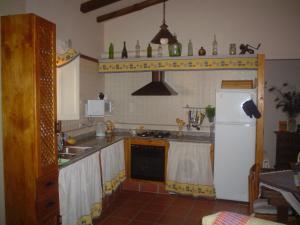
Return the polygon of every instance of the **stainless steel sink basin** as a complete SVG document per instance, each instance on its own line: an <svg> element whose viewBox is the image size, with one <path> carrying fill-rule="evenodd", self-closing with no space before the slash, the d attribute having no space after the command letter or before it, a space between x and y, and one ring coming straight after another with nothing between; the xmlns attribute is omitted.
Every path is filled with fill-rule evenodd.
<svg viewBox="0 0 300 225"><path fill-rule="evenodd" d="M91 148L91 147L74 146L73 146L66 146L64 149L63 153L70 154L74 154L76 155L81 154L85 152L87 152L85 151Z"/></svg>
<svg viewBox="0 0 300 225"><path fill-rule="evenodd" d="M58 158L67 159L71 159L76 156L76 154L68 153L59 153L58 156Z"/></svg>

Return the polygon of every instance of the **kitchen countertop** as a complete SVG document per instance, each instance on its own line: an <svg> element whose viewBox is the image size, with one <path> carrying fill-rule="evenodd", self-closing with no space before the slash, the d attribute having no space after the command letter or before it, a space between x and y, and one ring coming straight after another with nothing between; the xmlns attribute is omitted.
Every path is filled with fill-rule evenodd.
<svg viewBox="0 0 300 225"><path fill-rule="evenodd" d="M146 139L152 139L159 140L159 138L147 137L141 137L136 135L132 135L128 132L115 132L114 135L108 135L104 137L96 137L94 133L90 134L81 136L77 141L77 142L75 146L92 147L88 149L83 153L73 157L73 158L66 162L58 166L61 169L78 161L102 149L128 137ZM170 141L186 142L203 143L213 143L214 139L211 137L207 135L190 135L186 133L185 132L182 136L178 136L176 132L171 132L170 136L166 138L160 138L162 139Z"/></svg>

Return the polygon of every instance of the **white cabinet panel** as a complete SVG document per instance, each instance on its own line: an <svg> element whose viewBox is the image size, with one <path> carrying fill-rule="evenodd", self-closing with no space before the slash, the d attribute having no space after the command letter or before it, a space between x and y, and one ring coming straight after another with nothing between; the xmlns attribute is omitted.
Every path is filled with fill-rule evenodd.
<svg viewBox="0 0 300 225"><path fill-rule="evenodd" d="M80 116L80 110L79 105L80 101L79 80L80 72L79 68L80 58L79 56L71 62L61 67L57 68L57 120L79 120Z"/></svg>

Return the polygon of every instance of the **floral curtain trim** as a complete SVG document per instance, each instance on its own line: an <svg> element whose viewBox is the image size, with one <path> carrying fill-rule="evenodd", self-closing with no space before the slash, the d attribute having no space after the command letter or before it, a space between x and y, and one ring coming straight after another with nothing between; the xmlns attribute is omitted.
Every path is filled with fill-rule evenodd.
<svg viewBox="0 0 300 225"><path fill-rule="evenodd" d="M67 64L77 57L80 54L74 49L71 48L66 51L66 52L62 54L58 54L56 57L56 66L59 67L63 66L63 65Z"/></svg>
<svg viewBox="0 0 300 225"><path fill-rule="evenodd" d="M122 170L115 178L110 181L108 181L105 183L104 184L104 193L107 194L112 194L112 192L116 190L121 183L122 182L126 179L125 170Z"/></svg>
<svg viewBox="0 0 300 225"><path fill-rule="evenodd" d="M195 197L203 196L204 197L215 197L215 191L213 186L206 185L194 184L181 183L173 181L166 181L166 191L168 191L186 195L191 195Z"/></svg>
<svg viewBox="0 0 300 225"><path fill-rule="evenodd" d="M91 214L89 215L85 215L80 217L77 221L77 225L92 225L92 220L95 218L99 217L101 215L102 207L102 203L95 203L91 208Z"/></svg>

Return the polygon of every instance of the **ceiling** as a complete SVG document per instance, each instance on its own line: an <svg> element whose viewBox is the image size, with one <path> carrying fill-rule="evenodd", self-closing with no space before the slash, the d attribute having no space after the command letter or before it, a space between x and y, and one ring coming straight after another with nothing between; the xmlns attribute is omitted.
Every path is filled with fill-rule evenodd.
<svg viewBox="0 0 300 225"><path fill-rule="evenodd" d="M92 12L95 15L98 17L94 19L98 21L99 22L101 22L114 18L131 13L156 4L162 4L163 0L111 0L113 1L105 0L84 0L86 1L82 1L80 11L83 13L87 13L87 14ZM94 9L88 9L84 7L89 7L87 3L91 3L93 6L90 7ZM107 4L104 6L99 7L101 8L97 8L96 4ZM112 3L109 2L114 2Z"/></svg>

